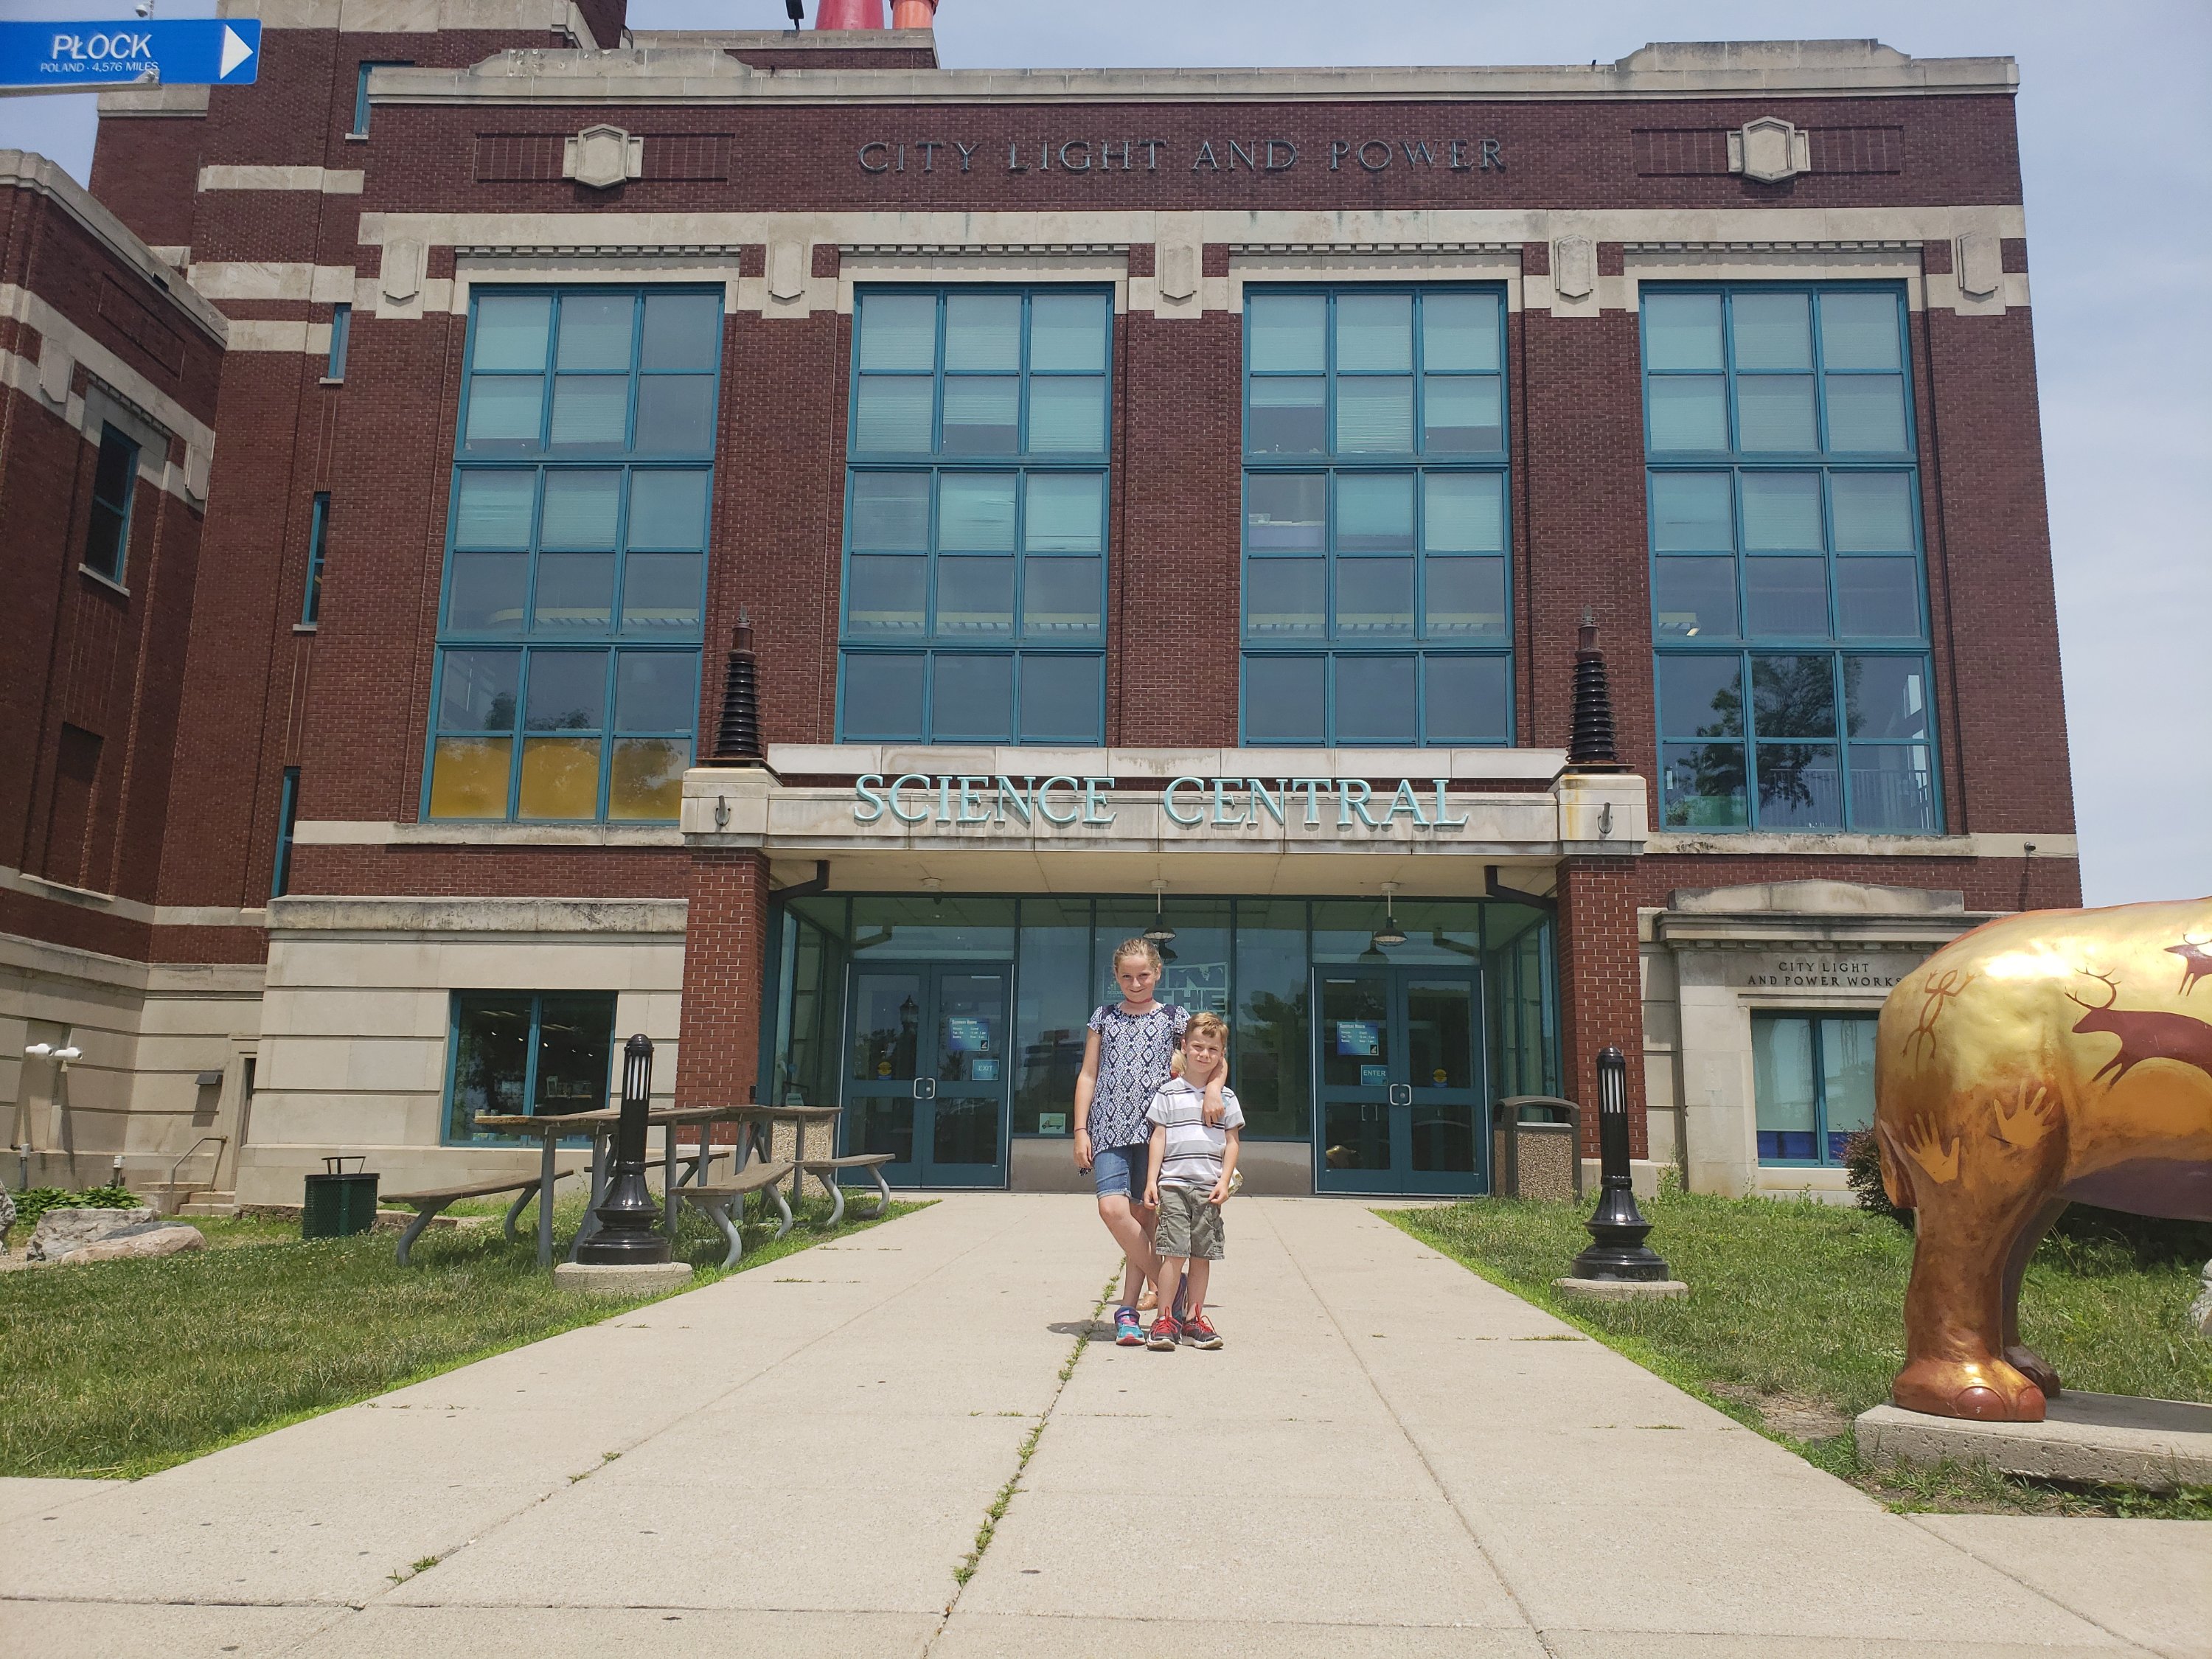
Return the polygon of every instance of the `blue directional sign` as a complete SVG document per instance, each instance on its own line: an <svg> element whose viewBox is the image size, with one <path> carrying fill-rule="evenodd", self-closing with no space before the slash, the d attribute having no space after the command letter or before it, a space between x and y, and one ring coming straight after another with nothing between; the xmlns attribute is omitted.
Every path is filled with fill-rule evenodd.
<svg viewBox="0 0 2212 1659"><path fill-rule="evenodd" d="M0 86L60 91L140 84L249 84L258 78L262 24L256 19L198 19L161 21L0 21Z"/></svg>

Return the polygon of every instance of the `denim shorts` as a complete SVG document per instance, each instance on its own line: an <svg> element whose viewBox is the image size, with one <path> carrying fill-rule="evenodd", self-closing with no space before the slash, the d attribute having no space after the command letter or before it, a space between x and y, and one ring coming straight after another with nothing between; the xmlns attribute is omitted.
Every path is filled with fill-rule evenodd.
<svg viewBox="0 0 2212 1659"><path fill-rule="evenodd" d="M1134 1206L1142 1202L1149 1163L1149 1142L1126 1146L1093 1149L1092 1171L1096 1194L1100 1197L1118 1194L1127 1196Z"/></svg>

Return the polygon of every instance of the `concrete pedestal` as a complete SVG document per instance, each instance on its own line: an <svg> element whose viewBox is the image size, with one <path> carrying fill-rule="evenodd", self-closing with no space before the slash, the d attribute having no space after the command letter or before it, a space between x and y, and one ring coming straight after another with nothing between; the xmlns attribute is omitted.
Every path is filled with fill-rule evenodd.
<svg viewBox="0 0 2212 1659"><path fill-rule="evenodd" d="M684 1286L690 1282L694 1270L689 1263L601 1264L564 1262L555 1265L553 1276L556 1287L573 1292L612 1297L630 1297L657 1294Z"/></svg>
<svg viewBox="0 0 2212 1659"><path fill-rule="evenodd" d="M1960 1463L1983 1463L2001 1472L2060 1480L2121 1484L2162 1492L2180 1485L2212 1484L2212 1405L2067 1391L2049 1404L2045 1422L2027 1424L1975 1421L1922 1414L1885 1404L1861 1414L1856 1424L1856 1447L1863 1462L1929 1464L1948 1458Z"/></svg>
<svg viewBox="0 0 2212 1659"><path fill-rule="evenodd" d="M1616 1280L1561 1277L1552 1281L1554 1289L1565 1296L1593 1300L1620 1302L1683 1297L1690 1293L1686 1282L1676 1280Z"/></svg>

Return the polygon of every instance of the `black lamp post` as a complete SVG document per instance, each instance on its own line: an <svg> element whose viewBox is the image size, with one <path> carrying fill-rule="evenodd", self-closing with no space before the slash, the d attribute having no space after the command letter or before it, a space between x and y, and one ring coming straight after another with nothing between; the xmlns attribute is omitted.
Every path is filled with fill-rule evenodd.
<svg viewBox="0 0 2212 1659"><path fill-rule="evenodd" d="M653 1046L642 1033L633 1036L624 1047L621 1112L616 1142L614 1170L606 1200L595 1211L601 1229L575 1250L580 1263L629 1266L666 1263L670 1256L670 1241L653 1225L661 1214L646 1184L645 1163Z"/></svg>
<svg viewBox="0 0 2212 1659"><path fill-rule="evenodd" d="M1629 1125L1626 1107L1626 1059L1620 1048L1608 1046L1596 1057L1602 1188L1596 1210L1586 1226L1595 1242L1575 1258L1574 1276L1585 1280L1664 1281L1671 1278L1667 1263L1644 1243L1651 1228L1641 1215L1632 1192Z"/></svg>

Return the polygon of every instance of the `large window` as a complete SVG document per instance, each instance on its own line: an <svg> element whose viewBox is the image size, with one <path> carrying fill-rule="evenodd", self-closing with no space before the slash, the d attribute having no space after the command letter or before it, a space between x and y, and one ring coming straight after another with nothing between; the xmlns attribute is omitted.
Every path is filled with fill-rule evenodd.
<svg viewBox="0 0 2212 1659"><path fill-rule="evenodd" d="M477 1116L500 1115L555 1115L598 1109L608 1104L616 994L594 992L544 993L461 992L453 995L446 1139L450 1143L494 1139L474 1127Z"/></svg>
<svg viewBox="0 0 2212 1659"><path fill-rule="evenodd" d="M720 290L582 289L554 292L479 292L474 302L449 529L425 815L432 818L675 820L696 732L721 322Z"/></svg>
<svg viewBox="0 0 2212 1659"><path fill-rule="evenodd" d="M864 290L856 317L842 635L841 733L846 739L1097 744L1103 742L1111 299L1103 290L965 289Z"/></svg>
<svg viewBox="0 0 2212 1659"><path fill-rule="evenodd" d="M125 580L129 531L139 452L138 446L112 426L103 425L95 465L92 504L82 562L86 569L118 585Z"/></svg>
<svg viewBox="0 0 2212 1659"><path fill-rule="evenodd" d="M1763 286L1721 289L1646 289L1642 315L1664 823L1670 829L1931 832L1940 825L1925 598L1903 296L1893 289Z"/></svg>
<svg viewBox="0 0 2212 1659"><path fill-rule="evenodd" d="M1504 300L1493 291L1445 289L1360 289L1249 291L1246 321L1243 737L1249 744L1503 744L1512 738Z"/></svg>
<svg viewBox="0 0 2212 1659"><path fill-rule="evenodd" d="M1836 1165L1843 1164L1849 1138L1873 1125L1876 1015L1831 1016L1778 1014L1753 1016L1757 1153L1761 1164Z"/></svg>

